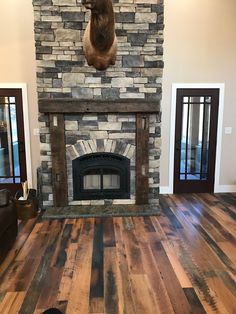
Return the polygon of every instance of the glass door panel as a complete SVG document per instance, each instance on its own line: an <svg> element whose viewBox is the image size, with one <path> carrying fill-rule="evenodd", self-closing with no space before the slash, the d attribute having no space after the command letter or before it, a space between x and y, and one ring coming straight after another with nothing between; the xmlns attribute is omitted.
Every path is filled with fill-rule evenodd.
<svg viewBox="0 0 236 314"><path fill-rule="evenodd" d="M120 175L118 171L107 169L99 168L101 169L95 169L86 171L85 175L83 177L83 189L86 190L93 190L98 189L96 190L120 189Z"/></svg>
<svg viewBox="0 0 236 314"><path fill-rule="evenodd" d="M19 152L19 148L17 128L16 115L16 110L15 97L1 97L0 100L0 166L0 183L20 183L20 173Z"/></svg>
<svg viewBox="0 0 236 314"><path fill-rule="evenodd" d="M183 103L182 122L181 148L180 169L180 175L179 173L180 180L205 180L208 168L208 159L209 137L210 115L210 108L211 104L205 102L205 97L185 97L185 103Z"/></svg>
<svg viewBox="0 0 236 314"><path fill-rule="evenodd" d="M118 171L108 169L104 169L103 172L103 189L120 189L120 175Z"/></svg>
<svg viewBox="0 0 236 314"><path fill-rule="evenodd" d="M83 186L85 190L90 190L99 189L100 191L101 187L101 175L100 170L90 170L88 171L87 171L83 178Z"/></svg>

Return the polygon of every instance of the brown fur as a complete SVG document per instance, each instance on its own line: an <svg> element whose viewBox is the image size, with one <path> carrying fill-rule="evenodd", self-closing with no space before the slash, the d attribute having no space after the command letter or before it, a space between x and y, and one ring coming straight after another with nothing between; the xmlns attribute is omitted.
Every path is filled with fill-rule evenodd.
<svg viewBox="0 0 236 314"><path fill-rule="evenodd" d="M111 0L82 0L82 4L87 8L91 10L91 19L86 28L84 36L83 41L85 56L89 65L93 65L96 69L101 70L105 70L110 64L114 65L115 64L117 48L117 41L115 33L115 25L113 8Z"/></svg>

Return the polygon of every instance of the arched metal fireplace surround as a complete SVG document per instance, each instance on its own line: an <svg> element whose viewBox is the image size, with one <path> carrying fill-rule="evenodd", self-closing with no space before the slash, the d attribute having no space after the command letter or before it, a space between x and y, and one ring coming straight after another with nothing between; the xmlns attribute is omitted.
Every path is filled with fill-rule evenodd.
<svg viewBox="0 0 236 314"><path fill-rule="evenodd" d="M124 156L113 153L100 152L96 153L87 154L77 158L72 161L73 181L73 200L79 200L104 199L126 199L130 198L130 160Z"/></svg>

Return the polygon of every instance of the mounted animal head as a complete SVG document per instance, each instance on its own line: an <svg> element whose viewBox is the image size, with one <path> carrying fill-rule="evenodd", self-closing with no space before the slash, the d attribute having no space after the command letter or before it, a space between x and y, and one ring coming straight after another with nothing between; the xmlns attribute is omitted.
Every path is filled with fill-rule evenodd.
<svg viewBox="0 0 236 314"><path fill-rule="evenodd" d="M83 5L88 9L95 13L99 13L101 14L105 13L112 8L112 0L82 0L82 5ZM112 10L113 12L113 9Z"/></svg>
<svg viewBox="0 0 236 314"><path fill-rule="evenodd" d="M112 0L82 0L82 3L86 8L91 10L91 18L86 28L83 39L85 56L89 65L93 65L97 70L103 70L107 68L110 64L114 64L116 59L117 43L115 32L115 26L114 13L113 9Z"/></svg>

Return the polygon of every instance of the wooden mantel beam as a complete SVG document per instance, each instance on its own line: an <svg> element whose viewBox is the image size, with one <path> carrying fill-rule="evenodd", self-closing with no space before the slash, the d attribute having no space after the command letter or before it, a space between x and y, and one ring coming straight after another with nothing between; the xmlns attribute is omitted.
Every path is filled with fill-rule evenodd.
<svg viewBox="0 0 236 314"><path fill-rule="evenodd" d="M140 99L123 99L111 101L103 100L90 100L68 99L39 99L39 112L44 113L99 113L155 113L160 111L160 100L153 101L149 101Z"/></svg>

